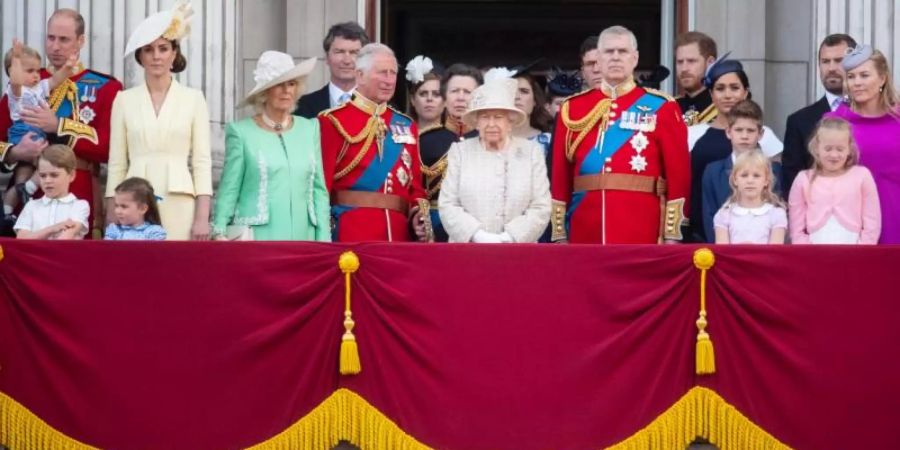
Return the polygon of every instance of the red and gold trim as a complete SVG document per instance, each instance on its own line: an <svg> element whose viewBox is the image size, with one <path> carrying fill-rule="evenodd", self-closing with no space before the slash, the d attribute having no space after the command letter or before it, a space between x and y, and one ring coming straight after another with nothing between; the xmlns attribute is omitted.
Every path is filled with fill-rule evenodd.
<svg viewBox="0 0 900 450"><path fill-rule="evenodd" d="M551 211L551 242L563 242L567 240L567 234L565 225L566 211L566 203L558 200L552 200Z"/></svg>
<svg viewBox="0 0 900 450"><path fill-rule="evenodd" d="M684 205L685 201L684 197L679 199L669 200L666 203L664 214L664 219L663 238L669 240L682 240L683 238L681 228L684 224L684 220L685 216L684 211Z"/></svg>

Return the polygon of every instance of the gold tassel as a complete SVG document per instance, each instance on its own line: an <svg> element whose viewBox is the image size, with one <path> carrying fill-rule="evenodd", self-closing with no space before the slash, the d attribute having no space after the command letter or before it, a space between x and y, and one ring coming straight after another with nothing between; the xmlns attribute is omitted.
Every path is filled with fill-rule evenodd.
<svg viewBox="0 0 900 450"><path fill-rule="evenodd" d="M696 374L701 375L713 374L716 370L715 365L715 357L714 348L710 336L706 330L708 324L707 320L706 303L706 285L707 271L712 268L715 262L715 258L713 252L707 248L702 248L695 251L693 257L693 261L696 267L701 270L700 295L700 308L699 317L696 322L698 330L696 349Z"/></svg>
<svg viewBox="0 0 900 450"><path fill-rule="evenodd" d="M359 258L351 251L347 251L342 253L339 259L339 264L340 270L345 274L345 318L343 323L345 328L345 332L342 337L340 349L340 358L339 367L341 375L355 375L361 373L361 365L358 348L358 344L352 331L356 323L352 320L351 301L351 274L357 271L359 267Z"/></svg>

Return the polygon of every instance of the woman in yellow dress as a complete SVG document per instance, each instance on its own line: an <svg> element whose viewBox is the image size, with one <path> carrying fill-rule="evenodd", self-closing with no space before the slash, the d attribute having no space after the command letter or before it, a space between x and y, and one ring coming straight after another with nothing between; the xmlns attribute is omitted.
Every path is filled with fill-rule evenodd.
<svg viewBox="0 0 900 450"><path fill-rule="evenodd" d="M181 52L179 41L189 33L191 9L188 2L178 1L173 10L154 14L141 23L130 38L125 53L126 57L133 52L136 60L144 70L144 83L119 93L113 104L111 120L110 150L106 196L108 200L108 223L114 207L112 200L115 186L127 177L139 177L148 179L161 199L158 201L162 225L167 230L168 240L207 240L210 232L209 213L212 188L209 116L206 101L201 91L183 86L172 76L186 69L186 61Z"/></svg>

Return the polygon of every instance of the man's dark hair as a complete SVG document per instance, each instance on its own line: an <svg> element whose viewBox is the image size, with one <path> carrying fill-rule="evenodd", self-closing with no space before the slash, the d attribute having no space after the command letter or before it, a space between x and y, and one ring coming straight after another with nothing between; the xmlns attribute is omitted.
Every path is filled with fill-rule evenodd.
<svg viewBox="0 0 900 450"><path fill-rule="evenodd" d="M841 33L837 33L826 36L822 42L819 48L819 55L823 47L831 47L839 45L842 43L846 44L850 48L854 48L857 46L857 42L850 36L846 34Z"/></svg>
<svg viewBox="0 0 900 450"><path fill-rule="evenodd" d="M323 42L323 48L327 55L333 42L338 37L348 40L359 41L363 47L364 46L369 43L369 38L364 29L357 23L352 21L350 22L339 23L331 26Z"/></svg>
<svg viewBox="0 0 900 450"><path fill-rule="evenodd" d="M464 63L455 63L448 68L441 81L441 94L446 100L447 89L447 85L450 79L455 76L465 76L475 79L478 85L482 85L484 81L483 76L481 71L475 67Z"/></svg>
<svg viewBox="0 0 900 450"><path fill-rule="evenodd" d="M582 43L580 47L579 58L583 58L586 53L592 50L594 50L598 48L599 35L592 35L585 39Z"/></svg>
<svg viewBox="0 0 900 450"><path fill-rule="evenodd" d="M718 58L717 49L717 44L711 37L704 33L696 31L690 31L680 35L676 38L675 49L692 44L697 44L700 53L704 58L713 57L713 59Z"/></svg>

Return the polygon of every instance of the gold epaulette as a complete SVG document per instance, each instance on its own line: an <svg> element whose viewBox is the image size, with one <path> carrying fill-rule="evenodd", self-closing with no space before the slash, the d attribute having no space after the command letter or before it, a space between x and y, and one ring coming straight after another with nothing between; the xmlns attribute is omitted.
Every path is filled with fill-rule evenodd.
<svg viewBox="0 0 900 450"><path fill-rule="evenodd" d="M566 128L566 158L570 163L573 159L574 153L589 132L594 129L599 122L601 131L606 129L609 119L608 113L612 103L612 99L606 98L597 103L592 110L579 120L573 120L569 115L569 102L567 101L562 104L560 112L563 123ZM572 139L572 133L576 133L574 139Z"/></svg>
<svg viewBox="0 0 900 450"><path fill-rule="evenodd" d="M710 123L715 119L718 114L718 110L714 104L710 104L704 111L698 114L694 122L694 124Z"/></svg>
<svg viewBox="0 0 900 450"><path fill-rule="evenodd" d="M659 97L663 98L668 101L675 101L675 98L668 94L662 91L656 89L648 88L643 88L646 92Z"/></svg>
<svg viewBox="0 0 900 450"><path fill-rule="evenodd" d="M349 104L349 102L345 102L345 103L339 105L332 108L329 108L322 111L317 114L317 117L326 116L324 115L329 115L345 107Z"/></svg>

